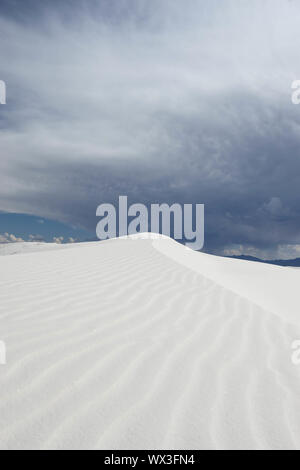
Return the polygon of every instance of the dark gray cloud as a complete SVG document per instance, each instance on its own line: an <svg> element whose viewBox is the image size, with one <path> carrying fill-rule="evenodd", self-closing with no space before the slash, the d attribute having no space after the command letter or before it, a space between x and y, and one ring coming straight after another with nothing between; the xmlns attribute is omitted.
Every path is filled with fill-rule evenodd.
<svg viewBox="0 0 300 470"><path fill-rule="evenodd" d="M8 105L0 107L1 171L0 210L23 212L56 219L93 230L96 224L95 213L98 203L116 201L120 194L127 194L131 202L197 202L206 204L206 250L217 252L249 252L263 256L292 255L297 252L300 240L299 144L300 107L291 104L291 81L300 77L297 46L299 3L281 0L242 2L228 0L186 1L184 7L181 1L119 1L51 2L51 8L41 1L32 16L34 2L2 4L0 23L1 78L7 81ZM31 7L26 13L24 3Z"/></svg>

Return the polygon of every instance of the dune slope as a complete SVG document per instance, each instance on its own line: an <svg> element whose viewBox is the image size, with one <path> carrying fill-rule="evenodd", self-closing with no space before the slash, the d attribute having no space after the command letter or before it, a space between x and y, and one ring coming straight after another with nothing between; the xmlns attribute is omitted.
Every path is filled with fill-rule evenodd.
<svg viewBox="0 0 300 470"><path fill-rule="evenodd" d="M291 343L300 337L296 288L300 280L300 271L237 260L228 260L190 251L167 238L156 240L139 240L134 238L82 244L65 249L32 252L0 257L0 339L7 343L7 364L0 367L0 449L285 449L300 448L300 368L291 363ZM256 287L258 280L265 279L266 289Z"/></svg>

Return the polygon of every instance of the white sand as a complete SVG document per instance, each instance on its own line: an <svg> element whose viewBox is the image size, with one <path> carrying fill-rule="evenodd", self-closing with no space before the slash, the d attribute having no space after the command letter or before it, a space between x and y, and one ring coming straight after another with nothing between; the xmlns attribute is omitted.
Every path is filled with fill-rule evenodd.
<svg viewBox="0 0 300 470"><path fill-rule="evenodd" d="M75 246L72 244L58 244L54 243L34 242L19 242L15 243L0 243L0 256L20 254L30 253L34 252L45 251L50 251L60 249L64 249L69 248Z"/></svg>
<svg viewBox="0 0 300 470"><path fill-rule="evenodd" d="M1 254L20 253L0 258L0 338L7 344L7 365L0 367L0 449L283 449L300 448L300 368L291 363L291 343L300 337L300 316L299 301L300 271L244 261L220 258L190 251L170 239L156 240L123 239L61 247L57 246L19 244Z"/></svg>

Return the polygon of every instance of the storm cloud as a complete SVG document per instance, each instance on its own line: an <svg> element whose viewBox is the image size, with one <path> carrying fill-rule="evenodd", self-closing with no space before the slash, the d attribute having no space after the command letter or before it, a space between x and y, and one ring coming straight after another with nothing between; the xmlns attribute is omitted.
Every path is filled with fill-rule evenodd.
<svg viewBox="0 0 300 470"><path fill-rule="evenodd" d="M300 77L300 68L297 39L299 35L300 5L297 1L279 0L254 0L250 2L206 0L170 1L112 0L108 1L42 2L15 2L13 8L4 0L0 8L0 30L1 78L7 85L7 104L0 107L0 175L0 210L25 213L52 218L94 231L96 207L103 202L116 202L119 195L128 195L130 202L187 202L204 203L206 207L206 251L218 253L243 253L269 257L287 257L299 252L300 231L300 107L291 103L291 83Z"/></svg>

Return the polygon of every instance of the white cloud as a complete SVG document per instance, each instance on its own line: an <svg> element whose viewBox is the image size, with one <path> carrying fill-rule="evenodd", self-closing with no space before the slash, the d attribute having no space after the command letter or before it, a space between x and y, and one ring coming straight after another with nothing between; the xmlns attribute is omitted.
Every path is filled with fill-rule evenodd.
<svg viewBox="0 0 300 470"><path fill-rule="evenodd" d="M275 217L282 217L291 215L291 212L289 208L284 206L284 205L279 197L272 197L269 201L264 203L259 209L260 214L266 214Z"/></svg>
<svg viewBox="0 0 300 470"><path fill-rule="evenodd" d="M9 243L24 242L23 238L17 237L13 234L5 233L4 234L0 234L0 243Z"/></svg>
<svg viewBox="0 0 300 470"><path fill-rule="evenodd" d="M254 246L244 245L236 245L229 247L225 248L222 253L225 256L242 256L240 255L250 256L265 260L286 260L300 258L300 244L282 244L275 247L265 248L258 248Z"/></svg>
<svg viewBox="0 0 300 470"><path fill-rule="evenodd" d="M60 244L62 244L64 239L64 237L60 236L62 237L53 237L53 243Z"/></svg>
<svg viewBox="0 0 300 470"><path fill-rule="evenodd" d="M30 234L29 236L29 240L27 241L34 242L43 242L45 241L43 236L37 234L33 235L35 234Z"/></svg>

